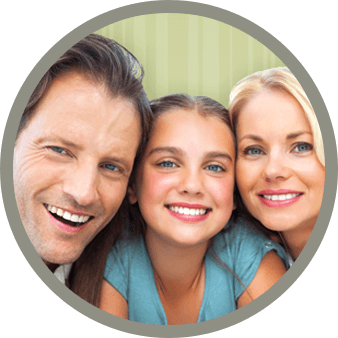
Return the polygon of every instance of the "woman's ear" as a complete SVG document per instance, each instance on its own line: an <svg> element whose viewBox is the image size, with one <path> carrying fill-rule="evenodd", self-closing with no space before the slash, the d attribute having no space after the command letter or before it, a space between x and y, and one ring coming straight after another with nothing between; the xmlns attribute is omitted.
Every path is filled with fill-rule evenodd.
<svg viewBox="0 0 338 338"><path fill-rule="evenodd" d="M136 189L134 184L132 184L132 185L128 187L127 192L127 196L129 203L133 205L134 204L137 202L137 198Z"/></svg>

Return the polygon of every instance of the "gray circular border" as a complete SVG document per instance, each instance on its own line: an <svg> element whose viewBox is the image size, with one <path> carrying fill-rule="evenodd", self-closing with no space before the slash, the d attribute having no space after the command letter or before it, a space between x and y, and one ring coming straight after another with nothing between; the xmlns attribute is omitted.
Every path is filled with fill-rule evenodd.
<svg viewBox="0 0 338 338"><path fill-rule="evenodd" d="M269 305L286 291L302 273L312 259L318 248L326 231L332 214L337 188L337 151L333 128L324 102L315 84L303 66L287 48L262 28L240 16L220 8L200 3L173 1L151 1L130 5L110 11L90 20L75 29L54 45L41 59L30 73L20 90L16 98L7 121L2 144L1 159L1 182L3 198L6 213L16 240L29 263L42 280L49 286L51 290L72 307L92 319L109 327L129 333L154 337L183 337L200 335L220 330L238 323L250 317ZM13 152L15 141L15 136L21 115L32 92L45 72L66 50L87 35L109 24L135 16L156 13L177 13L198 15L210 18L227 24L239 29L255 38L266 46L283 61L295 75L302 85L308 96L315 111L322 131L325 148L326 160L326 177L325 190L321 210L317 222L320 226L316 226L306 246L292 268L269 290L258 299L244 307L225 316L202 323L179 326L158 326L133 322L114 317L94 307L77 296L59 282L49 271L41 261L27 236L22 224L16 205L13 183Z"/></svg>

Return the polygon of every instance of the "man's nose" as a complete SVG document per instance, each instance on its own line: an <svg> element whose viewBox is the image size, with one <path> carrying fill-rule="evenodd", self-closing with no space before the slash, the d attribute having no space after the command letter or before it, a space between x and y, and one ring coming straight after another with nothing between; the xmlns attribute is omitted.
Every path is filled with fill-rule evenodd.
<svg viewBox="0 0 338 338"><path fill-rule="evenodd" d="M83 163L76 166L71 173L68 173L68 177L65 179L64 186L64 192L68 195L72 197L78 204L83 206L87 206L95 202L98 198L98 187L97 167L91 164L87 163Z"/></svg>

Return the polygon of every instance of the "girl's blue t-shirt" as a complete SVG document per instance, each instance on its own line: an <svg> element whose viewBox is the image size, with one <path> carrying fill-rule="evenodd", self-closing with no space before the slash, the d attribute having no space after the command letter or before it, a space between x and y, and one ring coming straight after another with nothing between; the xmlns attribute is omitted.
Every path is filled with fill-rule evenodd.
<svg viewBox="0 0 338 338"><path fill-rule="evenodd" d="M213 244L208 250L205 257L205 287L203 299L200 310L198 322L202 322L219 317L236 310L237 300L245 289L232 273L228 271L215 258L215 254L243 283L247 287L254 277L262 259L268 251L275 250L282 259L287 269L289 268L288 259L284 249L251 226L243 219L238 219L234 225L231 220L223 230L214 237ZM121 238L110 250L105 268L104 277L126 300L128 304L129 320L148 324L167 325L167 320L156 286L152 266L143 237Z"/></svg>

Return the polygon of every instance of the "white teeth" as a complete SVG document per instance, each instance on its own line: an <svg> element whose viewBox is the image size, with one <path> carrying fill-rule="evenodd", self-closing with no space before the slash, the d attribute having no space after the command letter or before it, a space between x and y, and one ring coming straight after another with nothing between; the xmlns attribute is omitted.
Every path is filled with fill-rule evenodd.
<svg viewBox="0 0 338 338"><path fill-rule="evenodd" d="M207 209L200 209L186 208L175 206L169 206L168 208L173 212L175 212L181 214L194 216L195 215L203 215L207 213Z"/></svg>
<svg viewBox="0 0 338 338"><path fill-rule="evenodd" d="M46 205L48 211L49 211L52 213L56 214L61 217L62 217L67 220L71 221L75 223L83 223L87 222L90 217L91 216L83 215L72 214L68 212L50 205Z"/></svg>
<svg viewBox="0 0 338 338"><path fill-rule="evenodd" d="M273 195L263 195L264 198L267 199L275 201L279 200L281 201L283 200L287 200L295 198L300 195L302 194L300 193L292 194L288 193L290 194Z"/></svg>

